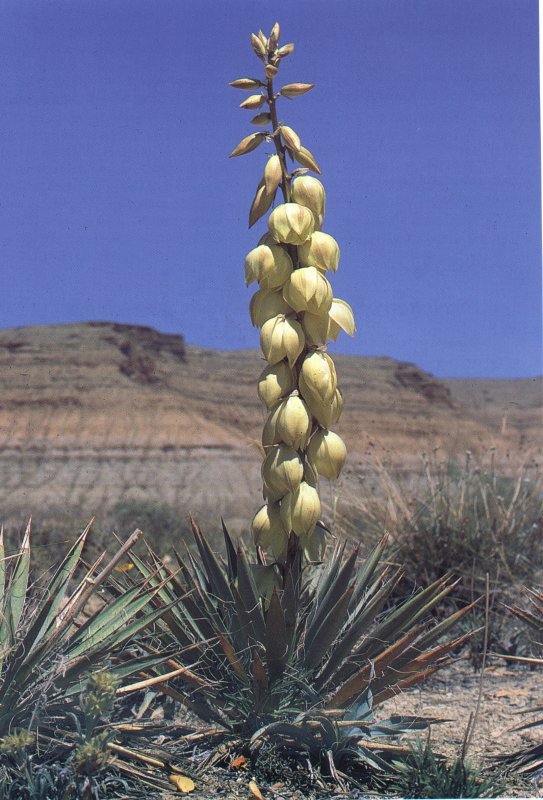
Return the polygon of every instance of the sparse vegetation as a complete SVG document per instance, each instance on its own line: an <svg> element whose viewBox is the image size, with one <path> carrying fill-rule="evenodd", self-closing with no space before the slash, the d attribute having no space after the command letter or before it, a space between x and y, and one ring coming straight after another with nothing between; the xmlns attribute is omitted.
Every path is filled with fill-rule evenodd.
<svg viewBox="0 0 543 800"><path fill-rule="evenodd" d="M497 797L503 794L507 784L496 773L491 774L467 761L462 752L450 761L436 754L433 750L430 738L424 742L419 739L416 746L412 747L410 757L397 766L401 775L397 785L402 797L409 798L474 798Z"/></svg>
<svg viewBox="0 0 543 800"><path fill-rule="evenodd" d="M153 549L160 554L165 554L173 547L180 549L183 541L190 541L192 537L188 515L180 510L168 504L149 500L137 501L123 501L115 505L111 513L111 528L119 533L123 538L131 531L138 528L145 532L146 539L153 544Z"/></svg>
<svg viewBox="0 0 543 800"><path fill-rule="evenodd" d="M390 536L390 558L404 565L405 577L398 590L401 595L448 572L463 578L448 601L460 609L484 593L487 573L489 577L491 606L489 639L490 649L522 654L527 640L518 625L513 625L503 612L503 603L512 601L522 584L533 582L543 569L543 551L540 544L543 534L543 483L537 469L520 468L514 477L499 474L491 462L489 469L473 466L470 453L462 467L455 462L439 464L429 459L424 460L422 477L417 481L396 476L383 465L378 470L378 483L375 492L363 494L356 503L337 513L338 523L353 538L362 536L365 541L376 541L386 531ZM473 665L480 666L482 637L471 642ZM482 608L475 608L471 624L477 627L484 622Z"/></svg>

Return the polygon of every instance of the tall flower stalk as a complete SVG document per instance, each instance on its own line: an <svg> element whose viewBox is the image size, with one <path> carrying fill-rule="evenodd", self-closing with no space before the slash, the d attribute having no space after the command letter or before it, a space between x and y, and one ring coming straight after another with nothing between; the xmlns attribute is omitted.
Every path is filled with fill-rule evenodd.
<svg viewBox="0 0 543 800"><path fill-rule="evenodd" d="M338 270L340 253L337 241L322 230L327 196L322 182L307 172L321 172L312 153L302 143L300 135L278 118L277 101L309 93L315 84L289 83L276 92L274 85L282 60L293 52L294 44L279 45L280 26L276 22L268 38L261 31L251 36L252 49L263 65L264 78L241 78L229 85L252 93L239 107L259 112L250 121L263 129L244 138L231 153L231 157L246 155L264 142L273 145L249 212L250 228L274 206L280 188L283 202L275 205L267 220L268 230L245 258L246 285L259 284L250 302L251 321L260 329L260 346L268 364L258 379L258 395L269 413L262 434L263 459L262 474L264 503L251 522L256 545L273 556L280 565L292 563L301 550L310 561L321 559L325 544L326 529L320 520L319 478L337 479L346 459L346 445L330 428L340 417L344 403L333 361L326 352L328 340L336 340L341 330L354 336L355 326L352 309L346 301L335 298L327 274Z"/></svg>

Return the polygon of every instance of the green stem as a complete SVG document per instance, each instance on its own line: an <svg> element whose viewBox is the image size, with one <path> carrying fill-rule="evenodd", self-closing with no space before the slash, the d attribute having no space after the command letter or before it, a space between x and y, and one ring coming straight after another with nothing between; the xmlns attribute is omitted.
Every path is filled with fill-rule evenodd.
<svg viewBox="0 0 543 800"><path fill-rule="evenodd" d="M286 161L286 149L282 141L280 133L278 130L279 126L278 121L276 105L276 100L273 87L273 79L267 79L267 97L273 129L273 137L276 151L280 161L282 174L281 188L285 202L290 202L290 186Z"/></svg>

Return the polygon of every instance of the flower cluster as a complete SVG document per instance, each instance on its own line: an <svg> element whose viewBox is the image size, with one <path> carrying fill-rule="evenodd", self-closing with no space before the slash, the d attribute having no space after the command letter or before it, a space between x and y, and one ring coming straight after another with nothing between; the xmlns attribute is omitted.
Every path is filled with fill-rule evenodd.
<svg viewBox="0 0 543 800"><path fill-rule="evenodd" d="M334 364L326 350L327 341L336 340L341 330L354 336L355 327L352 309L345 301L334 297L328 275L338 269L340 253L336 239L322 231L327 196L320 180L307 174L310 170L321 174L314 157L293 129L278 121L276 103L280 97L292 98L312 90L313 84L296 83L284 85L277 94L272 85L282 60L294 50L292 43L279 47L279 23L275 24L268 38L261 31L251 39L254 52L264 64L265 79L244 78L231 82L232 87L253 92L240 106L246 109L262 109L250 122L271 128L245 137L232 152L232 158L252 151L265 141L274 144L275 151L268 159L249 213L250 227L273 207L279 187L285 201L275 206L268 217L268 230L245 258L246 285L259 284L249 304L252 323L260 329L260 346L268 364L258 379L258 393L269 414L261 437L265 455L262 466L263 491L266 502L253 518L252 531L257 545L272 553L277 561L284 561L292 536L310 559L320 556L325 529L319 524L321 506L318 489L319 476L336 480L344 464L347 452L342 439L328 428L338 421L344 406ZM303 165L289 171L288 160Z"/></svg>

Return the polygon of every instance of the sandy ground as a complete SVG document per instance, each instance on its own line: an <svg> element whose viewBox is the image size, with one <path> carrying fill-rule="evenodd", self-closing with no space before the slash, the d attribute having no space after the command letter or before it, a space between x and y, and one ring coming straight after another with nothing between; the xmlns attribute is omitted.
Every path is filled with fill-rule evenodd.
<svg viewBox="0 0 543 800"><path fill-rule="evenodd" d="M543 679L540 671L504 666L496 660L487 667L483 676L481 701L473 736L467 757L474 765L490 765L494 756L508 753L542 740L543 728L519 732L512 729L529 720L530 716L520 715L524 709L543 705ZM449 721L432 726L431 735L434 751L453 759L461 751L470 714L475 711L480 688L480 674L474 672L466 661L460 661L431 678L422 687L413 689L387 701L375 716L381 718L396 714L417 714L435 717ZM214 766L194 775L196 790L190 796L196 800L258 800L258 795L251 793L250 782L255 779L250 768L233 771ZM374 793L365 793L356 788L349 791L338 789L292 789L287 782L280 779L272 783L259 779L258 786L264 800L315 800L329 796L338 800L359 800L363 797L379 797ZM503 797L543 797L543 775L540 781L510 782Z"/></svg>

